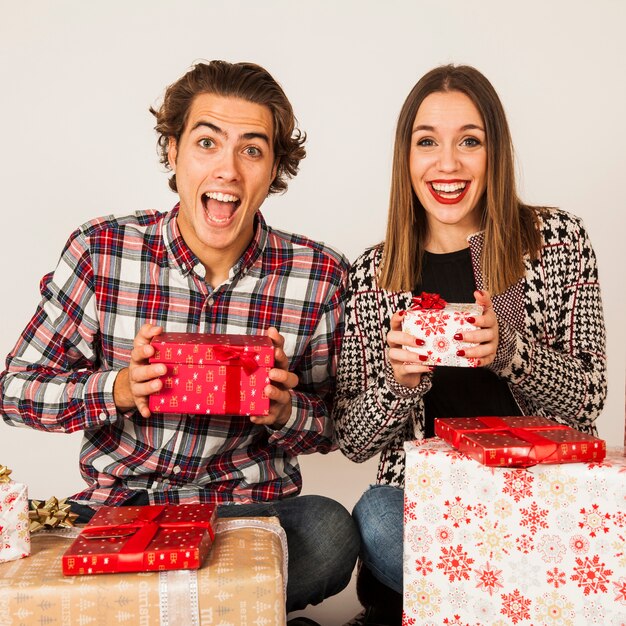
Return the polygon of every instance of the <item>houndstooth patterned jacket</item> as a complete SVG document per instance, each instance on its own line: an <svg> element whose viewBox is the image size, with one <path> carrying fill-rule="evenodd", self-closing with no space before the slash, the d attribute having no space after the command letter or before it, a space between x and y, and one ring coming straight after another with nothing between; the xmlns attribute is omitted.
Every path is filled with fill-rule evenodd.
<svg viewBox="0 0 626 626"><path fill-rule="evenodd" d="M492 298L499 325L499 345L495 360L489 367L506 381L524 414L549 416L560 422L589 433L595 434L594 421L602 410L606 394L605 330L595 254L581 220L562 210L546 209L538 212L543 243L538 260L526 259L525 277L501 294ZM431 376L426 374L417 388L409 389L397 383L386 359L386 337L394 311L409 308L411 292L388 292L378 287L377 278L383 247L378 246L367 250L358 258L351 269L345 331L340 359L334 413L337 443L345 455L356 462L363 462L380 452L377 482L402 486L404 481L403 441L422 438L424 426L423 396L431 387ZM468 238L477 288L484 288L480 260L484 234L479 233Z"/></svg>

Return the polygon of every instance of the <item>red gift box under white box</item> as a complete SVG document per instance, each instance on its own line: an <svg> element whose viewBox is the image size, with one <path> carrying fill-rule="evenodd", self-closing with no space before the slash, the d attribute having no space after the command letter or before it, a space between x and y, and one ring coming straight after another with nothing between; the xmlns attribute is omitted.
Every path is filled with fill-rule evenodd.
<svg viewBox="0 0 626 626"><path fill-rule="evenodd" d="M0 563L22 558L28 556L31 551L29 524L27 487L23 484L10 480L6 482L0 482Z"/></svg>
<svg viewBox="0 0 626 626"><path fill-rule="evenodd" d="M455 448L481 463L490 466L526 467L541 463L556 463L590 461L601 461L606 455L606 446L603 440L541 416L505 417L486 416L473 418L436 418L434 426L436 435L448 442Z"/></svg>
<svg viewBox="0 0 626 626"><path fill-rule="evenodd" d="M165 363L168 372L162 377L163 389L149 397L149 407L152 412L234 415L269 415L269 399L263 390L269 382L269 371L274 365L274 347L268 336L224 335L196 333L164 333L153 339L152 346L157 350L150 363Z"/></svg>
<svg viewBox="0 0 626 626"><path fill-rule="evenodd" d="M198 569L208 554L213 541L216 516L216 506L211 504L185 504L181 505L164 505L101 507L63 555L62 566L64 575L77 575L186 569Z"/></svg>
<svg viewBox="0 0 626 626"><path fill-rule="evenodd" d="M412 307L402 313L402 331L422 340L425 344L414 348L405 346L406 349L428 357L424 365L468 367L477 367L480 359L457 356L457 352L477 345L473 343L455 339L455 335L479 329L474 324L467 322L468 318L476 318L484 313L481 305L469 303L448 303L436 294L423 293L419 296L414 297Z"/></svg>
<svg viewBox="0 0 626 626"><path fill-rule="evenodd" d="M609 450L604 462L537 465L528 469L487 467L472 460L437 438L406 443L404 557L404 625L521 626L574 626L580 624L617 625L626 623L626 461L623 449Z"/></svg>

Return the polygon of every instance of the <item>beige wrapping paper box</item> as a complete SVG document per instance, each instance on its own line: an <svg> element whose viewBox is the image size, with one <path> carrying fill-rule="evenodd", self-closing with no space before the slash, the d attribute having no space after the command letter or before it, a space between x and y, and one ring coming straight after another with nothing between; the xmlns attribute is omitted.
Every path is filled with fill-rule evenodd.
<svg viewBox="0 0 626 626"><path fill-rule="evenodd" d="M72 533L37 533L32 536L32 552L30 557L0 565L0 626L25 626L35 624L62 626L99 626L121 624L131 626L240 626L258 624L276 625L285 624L286 538L276 518L228 518L218 523L215 541L204 565L198 570L191 570L64 577L61 568L61 556L71 543Z"/></svg>

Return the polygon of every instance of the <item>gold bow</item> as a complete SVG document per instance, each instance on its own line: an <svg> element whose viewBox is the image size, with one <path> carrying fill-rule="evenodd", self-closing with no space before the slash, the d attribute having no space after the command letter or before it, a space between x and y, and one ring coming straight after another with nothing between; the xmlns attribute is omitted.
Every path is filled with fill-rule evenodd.
<svg viewBox="0 0 626 626"><path fill-rule="evenodd" d="M8 468L8 467L4 465L0 465L0 483L3 483L10 482L10 475L12 472L12 470Z"/></svg>
<svg viewBox="0 0 626 626"><path fill-rule="evenodd" d="M31 500L29 513L30 525L29 529L31 533L35 532L43 528L74 527L74 520L79 516L75 513L71 512L70 505L65 498L60 501L54 496L43 502L35 500Z"/></svg>

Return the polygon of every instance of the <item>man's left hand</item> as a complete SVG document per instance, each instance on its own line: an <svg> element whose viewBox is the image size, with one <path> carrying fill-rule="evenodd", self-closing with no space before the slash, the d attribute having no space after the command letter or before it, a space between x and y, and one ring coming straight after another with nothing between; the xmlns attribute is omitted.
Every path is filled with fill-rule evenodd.
<svg viewBox="0 0 626 626"><path fill-rule="evenodd" d="M274 346L274 366L269 372L270 383L266 386L264 391L270 400L270 410L268 416L251 416L250 419L254 424L265 425L275 428L279 428L286 424L291 415L292 407L292 394L290 390L296 387L299 381L298 376L288 370L289 362L283 349L284 343L284 338L275 327L270 327L267 333Z"/></svg>

